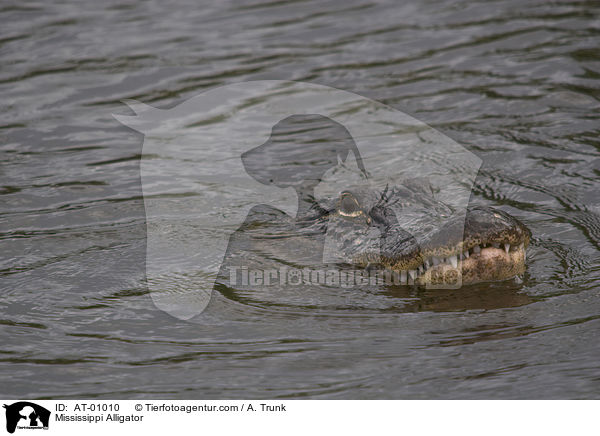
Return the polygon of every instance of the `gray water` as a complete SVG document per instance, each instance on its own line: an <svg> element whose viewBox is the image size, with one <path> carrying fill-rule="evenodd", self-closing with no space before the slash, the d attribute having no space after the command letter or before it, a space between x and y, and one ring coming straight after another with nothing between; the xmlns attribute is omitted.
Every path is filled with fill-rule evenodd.
<svg viewBox="0 0 600 436"><path fill-rule="evenodd" d="M387 3L366 1L338 2L174 2L3 2L0 6L1 203L0 232L2 243L0 307L2 398L391 398L598 398L600 390L600 194L600 128L600 8L597 2L469 1ZM408 113L455 140L483 160L471 202L499 207L524 221L534 233L523 280L488 284L455 291L381 290L345 299L339 306L318 298L296 306L237 302L226 311L192 324L172 317L154 307L145 282L146 226L139 170L143 136L115 121L111 113L132 114L120 100L130 98L167 109L208 89L226 84L261 79L310 81L354 92Z"/></svg>

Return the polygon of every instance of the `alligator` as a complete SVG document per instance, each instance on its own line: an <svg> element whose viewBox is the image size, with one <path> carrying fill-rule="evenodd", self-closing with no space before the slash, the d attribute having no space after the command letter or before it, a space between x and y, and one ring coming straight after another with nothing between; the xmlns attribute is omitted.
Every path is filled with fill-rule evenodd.
<svg viewBox="0 0 600 436"><path fill-rule="evenodd" d="M378 268L395 273L399 285L457 285L509 279L523 273L531 234L528 228L516 218L501 210L483 206L474 206L461 213L438 199L428 180L421 178L410 179L382 188L373 187L351 134L340 124L320 115L290 116L275 125L268 141L242 154L242 162L248 174L262 184L295 189L298 197L298 211L295 218L266 204L252 207L243 225L230 237L229 244L217 281L227 283L231 269L250 267L265 269L277 264L301 268L335 264L369 269ZM316 201L314 191L326 172L344 162L352 153L365 183L340 192L337 198Z"/></svg>
<svg viewBox="0 0 600 436"><path fill-rule="evenodd" d="M531 236L530 230L518 219L501 210L485 206L475 206L468 208L464 214L455 213L452 208L435 199L430 185L424 179L413 179L393 188L385 188L382 193L372 189L342 192L332 208L323 212L331 226L333 222L335 231L331 232L333 245L349 263L366 267L381 267L400 273L400 284L433 285L457 283L459 279L465 284L510 279L523 273L525 269L526 252ZM379 247L361 236L369 232L369 228L376 228L379 236ZM398 217L402 218L402 223L398 223Z"/></svg>
<svg viewBox="0 0 600 436"><path fill-rule="evenodd" d="M224 282L229 279L231 267L272 268L274 262L298 268L323 268L323 262L367 269L382 269L398 274L394 284L419 286L469 284L510 279L523 273L525 269L526 252L531 236L530 230L516 218L501 210L484 206L472 206L462 215L454 213L450 207L436 200L429 185L422 180L412 179L393 187L380 190L369 188L342 191L338 198L324 203L313 201L298 217L294 218L268 205L259 205L252 208L244 224L231 236L227 253L219 277Z"/></svg>

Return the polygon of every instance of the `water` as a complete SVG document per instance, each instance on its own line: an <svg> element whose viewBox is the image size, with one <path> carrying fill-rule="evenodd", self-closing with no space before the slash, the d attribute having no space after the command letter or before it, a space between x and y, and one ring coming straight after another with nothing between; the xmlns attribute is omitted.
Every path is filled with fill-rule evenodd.
<svg viewBox="0 0 600 436"><path fill-rule="evenodd" d="M411 2L402 5L380 2L228 2L163 4L159 2L3 3L0 9L0 87L3 118L0 128L2 157L1 178L2 298L0 302L2 397L32 398L597 398L600 390L600 295L600 182L599 112L600 80L600 9L596 2L498 1ZM119 100L133 98L166 109L215 86L257 79L305 80L354 92L404 111L457 141L483 160L471 202L497 206L524 221L534 233L523 283L494 283L459 291L438 292L382 289L342 299L336 293L293 305L234 303L203 322L189 323L172 317L154 307L145 282L146 227L139 171L142 135L117 123L111 113L131 114Z"/></svg>

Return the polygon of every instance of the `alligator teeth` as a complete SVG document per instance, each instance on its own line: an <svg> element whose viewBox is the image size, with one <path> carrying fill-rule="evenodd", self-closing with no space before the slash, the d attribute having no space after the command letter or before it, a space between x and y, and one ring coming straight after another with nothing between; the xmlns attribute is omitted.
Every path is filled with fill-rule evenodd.
<svg viewBox="0 0 600 436"><path fill-rule="evenodd" d="M434 266L437 266L440 262L440 260L436 257L432 257L432 262Z"/></svg>
<svg viewBox="0 0 600 436"><path fill-rule="evenodd" d="M519 250L523 250L524 248L524 243L521 243L518 248Z"/></svg>
<svg viewBox="0 0 600 436"><path fill-rule="evenodd" d="M510 248L510 244L506 244L506 242L504 245L504 249L507 255L509 252Z"/></svg>
<svg viewBox="0 0 600 436"><path fill-rule="evenodd" d="M477 245L473 247L473 251L475 254L479 254L481 250L479 246L480 245Z"/></svg>
<svg viewBox="0 0 600 436"><path fill-rule="evenodd" d="M417 273L416 275L416 270L409 270L408 273L413 281L414 281L414 278L415 280Z"/></svg>
<svg viewBox="0 0 600 436"><path fill-rule="evenodd" d="M426 259L424 264L426 269L429 269L430 267L430 263L429 259Z"/></svg>
<svg viewBox="0 0 600 436"><path fill-rule="evenodd" d="M467 250L463 253L465 258L469 258L469 251Z"/></svg>
<svg viewBox="0 0 600 436"><path fill-rule="evenodd" d="M424 270L423 265L422 265L418 267L419 275L423 274Z"/></svg>
<svg viewBox="0 0 600 436"><path fill-rule="evenodd" d="M455 256L451 256L448 258L451 264L454 268L457 268L458 263L457 260L457 256L453 255Z"/></svg>
<svg viewBox="0 0 600 436"><path fill-rule="evenodd" d="M500 248L500 244L498 243L492 243L492 246L495 248Z"/></svg>
<svg viewBox="0 0 600 436"><path fill-rule="evenodd" d="M407 284L407 275L406 271L401 271L400 276L400 280L401 284Z"/></svg>

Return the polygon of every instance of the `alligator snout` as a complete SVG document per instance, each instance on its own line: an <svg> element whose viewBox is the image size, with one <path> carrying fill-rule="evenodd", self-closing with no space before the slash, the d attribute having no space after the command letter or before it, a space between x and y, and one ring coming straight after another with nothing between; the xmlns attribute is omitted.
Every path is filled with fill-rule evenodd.
<svg viewBox="0 0 600 436"><path fill-rule="evenodd" d="M459 277L463 284L471 284L487 281L505 280L523 273L525 269L526 252L531 236L529 229L517 219L503 211L489 207L475 207L467 210L461 240L451 237L459 232L453 232L461 222L442 227L423 247L420 254L423 259L423 274L418 278L417 283L426 284L441 284L444 279Z"/></svg>

